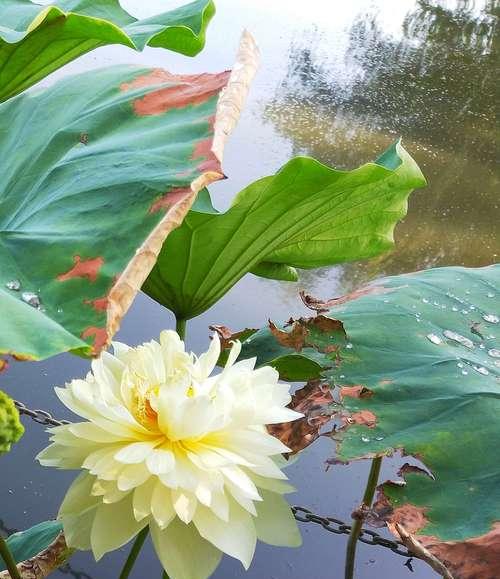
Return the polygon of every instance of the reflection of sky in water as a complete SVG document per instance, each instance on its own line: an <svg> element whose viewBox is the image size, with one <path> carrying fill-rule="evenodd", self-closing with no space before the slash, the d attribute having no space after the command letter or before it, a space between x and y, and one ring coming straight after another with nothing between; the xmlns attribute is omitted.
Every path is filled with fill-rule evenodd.
<svg viewBox="0 0 500 579"><path fill-rule="evenodd" d="M411 71L406 78L400 60L394 62L403 72L394 87L381 85L371 97L369 114L359 114L364 81L377 77L377 60L387 47L404 39L402 24L407 13L417 5L411 0L331 2L324 0L218 0L218 12L208 32L206 49L194 60L157 49L136 53L122 47L105 47L87 55L46 79L43 84L71 73L117 63L139 63L184 72L217 71L231 66L241 30L246 27L254 34L262 52L262 64L240 123L227 147L224 166L229 179L212 187L213 200L220 209L226 208L233 195L251 181L276 171L293 153L309 153L334 166L349 167L374 159L397 134L405 136L405 143L429 177L430 186L412 198L409 217L398 230L399 249L391 256L363 264L304 272L299 285L262 280L249 275L236 285L218 305L190 323L189 346L198 352L208 345L208 324L221 323L235 328L263 326L269 316L279 320L306 312L296 294L301 287L323 297L338 295L358 279L434 265L452 263L481 264L493 260L498 211L493 191L498 179L490 163L488 126L494 123L488 109L467 128L463 119L440 118L434 130L413 134L413 129L429 112L429 99L411 103L417 92L409 83L419 81ZM44 469L32 464L32 456L47 442L41 427L28 423L27 433L12 454L1 458L0 514L7 526L21 528L53 516L72 474ZM247 575L228 558L216 574L215 579L231 579L245 576L251 579L320 579L341 577L345 540L311 526L303 526L304 546L296 551L259 547L254 565ZM323 461L333 454L330 443L324 439L288 470L298 492L291 501L346 520L362 495L367 466L336 467L325 474ZM61 356L40 364L14 364L2 378L2 388L34 407L48 408L60 417L67 416L53 394L52 387L87 371L88 362L75 357ZM145 296L139 296L122 326L118 339L132 344L147 340L173 324L172 316ZM411 576L403 565L404 560L383 549L360 545L356 578L430 578L436 575L418 562ZM375 13L385 42L353 64L349 33L358 16ZM87 553L74 557L74 567L88 572L95 578L116 577L124 552L106 557L100 567L95 567ZM184 2L126 0L121 3L137 16L147 16ZM141 558L133 578L160 577L159 568L150 549ZM310 48L311 61L303 85L292 80L304 64L304 48ZM384 116L384 98L396 93L404 102L390 105L401 115ZM388 460L384 477L394 476L395 464ZM446 146L441 137L444 129L453 146ZM465 76L476 63L465 62ZM363 72L368 64L376 66L369 75ZM412 37L407 46L419 46L418 40ZM437 109L442 95L436 94L434 104ZM404 113L411 108L415 122ZM371 45L359 41L359 50ZM382 72L392 69L385 61Z"/></svg>

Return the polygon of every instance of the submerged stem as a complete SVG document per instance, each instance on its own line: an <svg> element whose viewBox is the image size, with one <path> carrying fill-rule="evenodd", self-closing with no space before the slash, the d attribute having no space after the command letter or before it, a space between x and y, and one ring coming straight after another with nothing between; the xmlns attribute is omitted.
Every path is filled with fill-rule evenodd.
<svg viewBox="0 0 500 579"><path fill-rule="evenodd" d="M148 534L149 530L149 526L146 526L137 536L132 546L131 550L129 554L119 577L119 579L126 579L128 578L137 558L142 547Z"/></svg>
<svg viewBox="0 0 500 579"><path fill-rule="evenodd" d="M363 517L354 519L347 546L345 569L345 579L354 579L354 567L357 542L361 532L363 521ZM370 507L372 503L379 476L382 461L382 457L375 457L372 461L370 470L363 498L363 506Z"/></svg>
<svg viewBox="0 0 500 579"><path fill-rule="evenodd" d="M186 332L186 327L187 321L186 319L178 318L176 316L176 330L181 339L184 340Z"/></svg>
<svg viewBox="0 0 500 579"><path fill-rule="evenodd" d="M0 556L4 561L8 572L9 572L11 579L21 579L20 573L19 573L16 562L6 542L0 534Z"/></svg>

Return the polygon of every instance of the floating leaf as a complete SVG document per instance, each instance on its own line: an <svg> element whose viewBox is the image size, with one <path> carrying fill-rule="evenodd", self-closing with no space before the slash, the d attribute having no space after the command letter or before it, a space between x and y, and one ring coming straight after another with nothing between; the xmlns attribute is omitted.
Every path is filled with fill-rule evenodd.
<svg viewBox="0 0 500 579"><path fill-rule="evenodd" d="M223 176L220 166L224 141L235 122L256 65L256 48L250 36L244 35L234 75L227 73L177 76L162 70L123 65L70 77L42 92L21 95L0 106L0 295L0 352L39 360L67 350L85 354L96 354L109 343L123 316L154 263L167 234L181 222L201 187ZM219 92L226 87L224 96L217 106Z"/></svg>
<svg viewBox="0 0 500 579"><path fill-rule="evenodd" d="M0 455L10 450L12 444L18 441L24 433L24 428L19 419L19 413L12 399L0 390Z"/></svg>
<svg viewBox="0 0 500 579"><path fill-rule="evenodd" d="M408 195L413 188L422 186L426 183L416 164L400 144L396 143L375 163L368 163L353 171L336 171L310 158L300 157L291 160L275 175L258 180L239 193L226 213L191 211L183 224L165 243L157 263L143 289L155 300L171 309L179 317L187 319L200 314L216 302L243 276L249 272L277 279L296 279L292 267L312 268L374 256L392 247L394 225L406 212Z"/></svg>
<svg viewBox="0 0 500 579"><path fill-rule="evenodd" d="M111 44L121 44L140 51L147 45L169 49L190 56L198 54L204 46L206 28L215 11L213 0L198 0L170 11L141 20L135 19L122 8L118 0L59 0L52 2L50 6L42 6L27 0L3 0L0 4L0 101L4 101L29 87L63 65L96 48Z"/></svg>
<svg viewBox="0 0 500 579"><path fill-rule="evenodd" d="M500 265L478 269L444 268L382 279L343 300L329 311L328 317L341 321L347 336L331 335L332 352L325 352L324 342L308 332L305 338L308 347L300 350L284 347L282 339L277 345L283 356L292 355L322 365L322 378L334 386L343 404L340 414L344 427L337 433L339 458L343 461L393 453L397 449L419 458L425 466L418 468L406 466L401 470L406 484L385 484L378 502L379 514L392 524L401 523L449 567L456 578L496 577L500 564L500 466L498 451L500 436L500 298ZM270 330L260 330L243 347L242 357L258 354L260 363L280 364L275 352L269 348L269 341L279 342Z"/></svg>
<svg viewBox="0 0 500 579"><path fill-rule="evenodd" d="M62 524L57 521L45 521L23 531L15 533L9 536L6 541L15 560L18 564L18 568L22 577L37 579L48 576L51 572L64 563L72 552L67 547L62 532ZM9 579L10 575L5 571L0 557L0 579Z"/></svg>

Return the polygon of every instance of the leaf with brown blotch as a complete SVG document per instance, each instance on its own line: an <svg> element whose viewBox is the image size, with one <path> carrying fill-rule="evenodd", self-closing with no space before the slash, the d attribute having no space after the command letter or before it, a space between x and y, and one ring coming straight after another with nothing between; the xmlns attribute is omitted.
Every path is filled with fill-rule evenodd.
<svg viewBox="0 0 500 579"><path fill-rule="evenodd" d="M406 546L416 545L417 553L420 545L429 552L447 571L451 572L452 579L498 579L500 570L500 522L493 523L492 529L483 535L461 541L443 541L434 536L418 534L428 523L426 509L410 504L402 505L394 508L384 492L387 484L378 488L378 497L373 509L377 516L386 523L388 527L395 537L404 541L407 533L410 538ZM431 566L433 561L427 561Z"/></svg>
<svg viewBox="0 0 500 579"><path fill-rule="evenodd" d="M331 420L332 415L337 412L331 390L328 385L318 380L310 382L304 387L296 391L289 406L293 410L304 414L303 418L290 422L268 426L268 431L274 436L278 438L295 453L306 448L317 439L323 426Z"/></svg>
<svg viewBox="0 0 500 579"><path fill-rule="evenodd" d="M500 575L500 467L498 448L500 437L500 350L498 328L500 321L500 265L474 269L458 267L441 268L380 279L342 301L336 300L327 316L341 320L348 338L334 356L322 355L328 335L307 335L308 346L299 353L278 343L266 328L257 332L249 344L243 343L242 356L256 355L260 364L270 363L277 368L293 355L294 365L309 363L316 376L330 384L340 396L339 411L344 427L336 430L336 459L344 462L401 452L420 461L420 466L406 466L401 469L402 480L386 482L383 486L385 512L378 514L391 525L399 524L450 569L456 579L497 579Z"/></svg>
<svg viewBox="0 0 500 579"><path fill-rule="evenodd" d="M225 177L221 167L224 145L241 111L258 62L258 51L251 36L244 32L233 72L175 76L163 70L132 66L111 67L66 78L44 90L20 95L0 105L0 171L4 177L0 189L0 320L0 353L37 361L67 351L94 356L107 347L140 288L154 266L166 237L180 225L202 188Z"/></svg>

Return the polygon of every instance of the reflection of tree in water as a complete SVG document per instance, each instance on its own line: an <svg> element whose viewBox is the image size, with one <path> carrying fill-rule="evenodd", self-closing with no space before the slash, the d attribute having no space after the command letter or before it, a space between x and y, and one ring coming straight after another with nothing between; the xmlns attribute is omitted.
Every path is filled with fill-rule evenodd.
<svg viewBox="0 0 500 579"><path fill-rule="evenodd" d="M381 272L392 273L437 265L462 264L470 266L481 265L494 261L500 249L497 234L499 217L497 189L498 175L495 169L496 138L495 129L496 73L498 66L498 32L495 21L499 11L499 1L486 0L480 9L468 0L457 0L454 9L445 8L442 2L419 0L415 10L406 16L401 39L397 40L384 34L375 16L370 15L357 19L351 27L345 61L349 74L347 78L334 73L316 52L323 43L327 47L329 39L316 33L317 49L307 40L304 45L292 47L288 71L275 100L268 110L268 116L285 135L291 138L296 152L305 152L337 166L350 168L374 157L398 135L402 135L406 146L420 164L429 181L429 187L413 194L407 219L398 229L396 251L382 259L346 270L347 276L364 277Z"/></svg>

